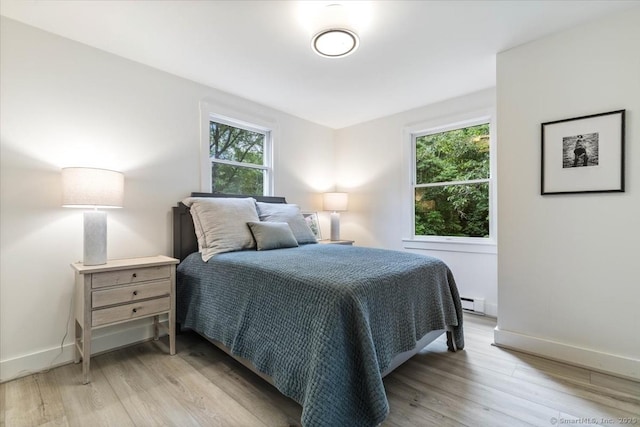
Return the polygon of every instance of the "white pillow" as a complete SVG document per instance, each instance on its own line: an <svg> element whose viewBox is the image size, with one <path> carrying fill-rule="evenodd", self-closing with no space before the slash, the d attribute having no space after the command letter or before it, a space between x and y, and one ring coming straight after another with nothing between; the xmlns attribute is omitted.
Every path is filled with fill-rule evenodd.
<svg viewBox="0 0 640 427"><path fill-rule="evenodd" d="M288 223L298 243L298 244L317 243L317 239L305 220L298 206L294 204L271 203L257 202L259 217L261 221L274 222L284 222Z"/></svg>
<svg viewBox="0 0 640 427"><path fill-rule="evenodd" d="M207 261L216 254L226 252L255 248L255 241L247 223L254 221L259 221L255 204L255 199L251 198L188 198L182 201L189 208L193 219L199 248L203 261Z"/></svg>

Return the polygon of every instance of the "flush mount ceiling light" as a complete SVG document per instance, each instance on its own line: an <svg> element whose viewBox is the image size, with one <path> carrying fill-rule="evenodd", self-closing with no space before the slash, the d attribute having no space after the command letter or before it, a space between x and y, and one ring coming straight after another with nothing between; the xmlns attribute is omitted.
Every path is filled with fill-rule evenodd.
<svg viewBox="0 0 640 427"><path fill-rule="evenodd" d="M312 48L320 56L331 58L338 58L347 56L354 52L359 47L359 38L354 32L343 28L332 28L320 32L312 38Z"/></svg>

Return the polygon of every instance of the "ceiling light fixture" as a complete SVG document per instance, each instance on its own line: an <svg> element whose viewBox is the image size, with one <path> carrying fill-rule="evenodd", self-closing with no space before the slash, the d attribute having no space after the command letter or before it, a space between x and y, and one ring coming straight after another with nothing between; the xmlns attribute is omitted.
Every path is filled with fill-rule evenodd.
<svg viewBox="0 0 640 427"><path fill-rule="evenodd" d="M331 58L339 58L347 56L355 52L359 45L359 38L353 31L342 28L332 28L321 31L312 38L312 48L320 56Z"/></svg>

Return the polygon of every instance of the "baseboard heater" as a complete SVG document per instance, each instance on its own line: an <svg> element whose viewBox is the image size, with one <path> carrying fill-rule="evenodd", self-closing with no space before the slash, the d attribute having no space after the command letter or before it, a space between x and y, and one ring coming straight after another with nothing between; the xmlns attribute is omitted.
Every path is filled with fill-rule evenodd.
<svg viewBox="0 0 640 427"><path fill-rule="evenodd" d="M477 298L461 297L461 301L463 310L467 312L479 315L485 315L485 300L482 298Z"/></svg>

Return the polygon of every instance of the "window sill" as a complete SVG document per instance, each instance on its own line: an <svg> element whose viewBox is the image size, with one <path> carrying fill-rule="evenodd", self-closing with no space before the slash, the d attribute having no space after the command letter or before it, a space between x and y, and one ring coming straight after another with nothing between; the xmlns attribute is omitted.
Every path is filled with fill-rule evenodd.
<svg viewBox="0 0 640 427"><path fill-rule="evenodd" d="M478 239L458 238L452 237L450 238L442 237L440 238L406 238L402 239L404 249L414 249L438 251L461 252L470 253L493 254L497 254L497 245L494 239Z"/></svg>

